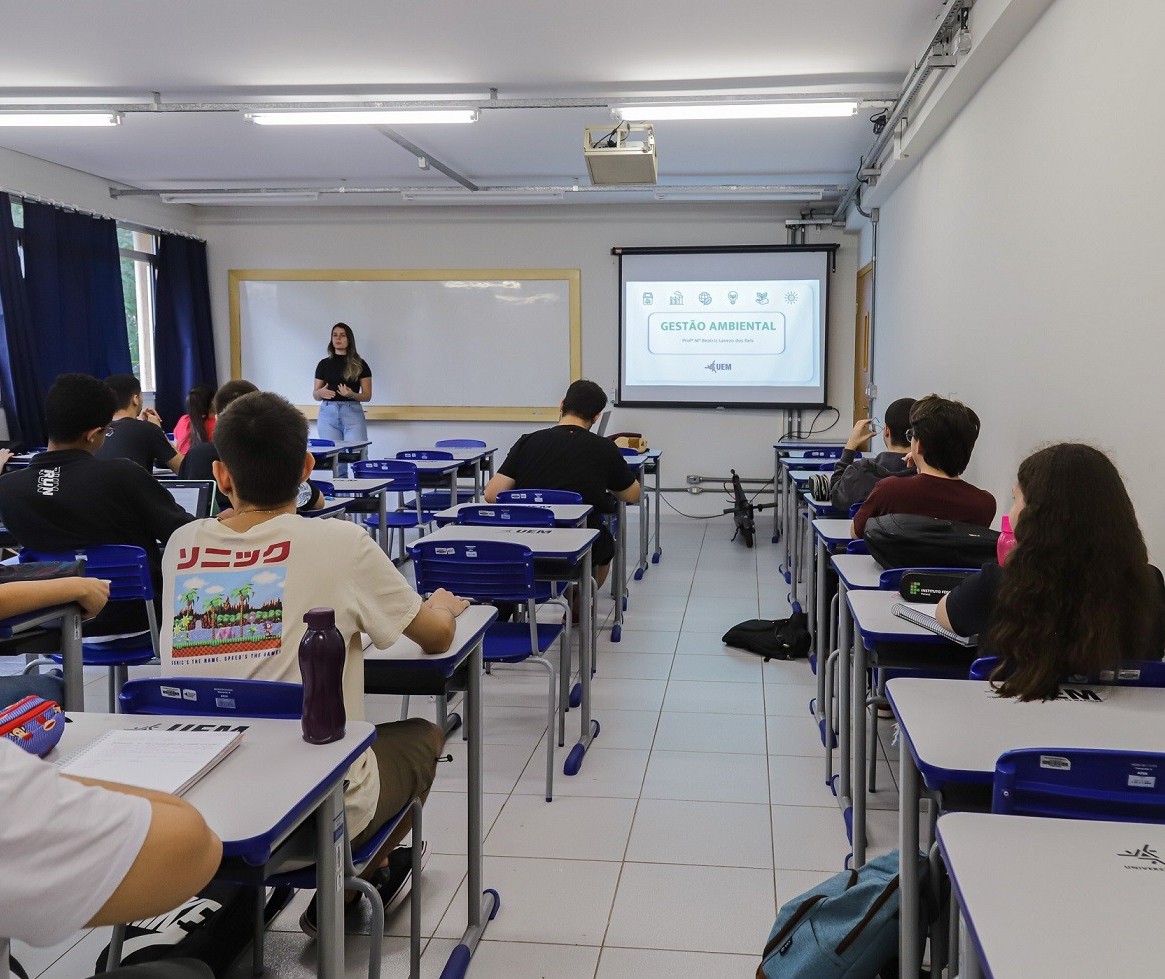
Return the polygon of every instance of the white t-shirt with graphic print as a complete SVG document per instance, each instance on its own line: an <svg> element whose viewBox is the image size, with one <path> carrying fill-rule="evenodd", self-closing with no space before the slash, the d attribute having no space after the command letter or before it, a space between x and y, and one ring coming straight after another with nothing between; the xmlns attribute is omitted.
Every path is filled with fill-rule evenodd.
<svg viewBox="0 0 1165 979"><path fill-rule="evenodd" d="M368 533L350 522L284 514L240 533L212 519L187 524L172 535L163 558L163 610L160 624L162 675L249 678L300 683L297 648L306 630L302 615L314 607L332 607L347 650L343 687L347 719L364 719L362 632L380 649L395 643L420 610L422 600ZM379 794L379 775L370 749L350 768L346 804L350 836L356 835L370 823Z"/></svg>

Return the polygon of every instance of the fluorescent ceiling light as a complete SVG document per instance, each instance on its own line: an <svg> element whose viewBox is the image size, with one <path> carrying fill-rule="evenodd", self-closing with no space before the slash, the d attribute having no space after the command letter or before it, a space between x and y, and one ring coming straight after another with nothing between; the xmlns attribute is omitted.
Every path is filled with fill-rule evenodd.
<svg viewBox="0 0 1165 979"><path fill-rule="evenodd" d="M736 192L727 187L722 190L697 190L689 191L673 189L655 191L653 196L658 200L721 201L818 201L823 199L823 190L817 187L807 188L803 191L746 191Z"/></svg>
<svg viewBox="0 0 1165 979"><path fill-rule="evenodd" d="M248 120L259 125L401 125L424 124L463 124L476 122L479 114L473 109L370 109L364 110L322 109L317 111L255 112L244 113Z"/></svg>
<svg viewBox="0 0 1165 979"><path fill-rule="evenodd" d="M319 200L319 193L306 191L288 192L271 191L267 192L257 191L242 191L234 193L223 191L202 193L194 192L185 192L161 193L160 198L163 203L174 204L227 205L242 204L310 202Z"/></svg>
<svg viewBox="0 0 1165 979"><path fill-rule="evenodd" d="M829 102L756 102L726 103L712 102L685 104L665 103L650 105L629 105L612 107L612 115L617 119L630 122L646 121L657 122L667 120L714 120L823 117L845 117L854 115L857 110L857 101L833 101Z"/></svg>
<svg viewBox="0 0 1165 979"><path fill-rule="evenodd" d="M469 191L425 190L402 191L401 198L403 202L411 204L459 204L478 205L501 204L542 204L565 199L565 190L534 191L528 190L485 190L473 192Z"/></svg>
<svg viewBox="0 0 1165 979"><path fill-rule="evenodd" d="M120 113L104 111L88 112L25 112L0 108L0 126L11 127L92 127L115 126L120 124L122 117Z"/></svg>

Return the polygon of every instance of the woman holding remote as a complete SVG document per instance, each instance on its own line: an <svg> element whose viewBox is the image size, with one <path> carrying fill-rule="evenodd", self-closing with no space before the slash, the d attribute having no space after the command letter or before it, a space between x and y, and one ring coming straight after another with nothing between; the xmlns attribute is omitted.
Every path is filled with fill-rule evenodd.
<svg viewBox="0 0 1165 979"><path fill-rule="evenodd" d="M332 328L328 350L329 356L320 361L316 368L313 398L321 403L317 427L319 437L339 442L367 439L367 427L362 404L371 400L372 392L372 377L370 368L357 351L353 331L346 323L338 323Z"/></svg>

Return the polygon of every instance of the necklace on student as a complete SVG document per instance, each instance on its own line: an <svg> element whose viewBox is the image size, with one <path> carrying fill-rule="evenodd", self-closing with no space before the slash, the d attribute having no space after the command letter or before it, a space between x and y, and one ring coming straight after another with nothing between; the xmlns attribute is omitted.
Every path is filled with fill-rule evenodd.
<svg viewBox="0 0 1165 979"><path fill-rule="evenodd" d="M216 518L221 522L226 519L249 514L258 514L279 513L286 512L284 507L279 507L275 508L270 508L262 509L256 508L243 510L235 509L225 517L220 515Z"/></svg>

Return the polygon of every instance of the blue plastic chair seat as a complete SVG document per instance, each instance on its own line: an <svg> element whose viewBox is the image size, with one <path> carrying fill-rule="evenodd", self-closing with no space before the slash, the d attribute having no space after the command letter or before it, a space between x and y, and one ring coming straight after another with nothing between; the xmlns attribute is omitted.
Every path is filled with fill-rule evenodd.
<svg viewBox="0 0 1165 979"><path fill-rule="evenodd" d="M415 511L391 511L386 514L386 525L391 528L409 528L417 526L419 522L428 523L434 519L434 515L429 512L423 512L420 522ZM375 528L380 526L379 513L366 516L363 521L366 526Z"/></svg>
<svg viewBox="0 0 1165 979"><path fill-rule="evenodd" d="M527 623L504 622L491 625L484 638L483 649L483 661L495 663L507 662L512 663L521 662L531 657L530 628ZM537 624L538 652L543 653L557 641L563 629L562 624Z"/></svg>

